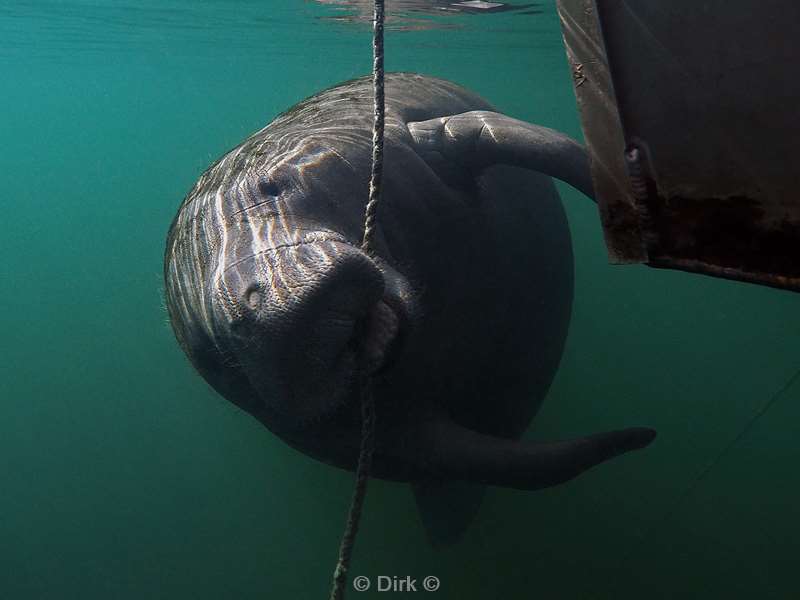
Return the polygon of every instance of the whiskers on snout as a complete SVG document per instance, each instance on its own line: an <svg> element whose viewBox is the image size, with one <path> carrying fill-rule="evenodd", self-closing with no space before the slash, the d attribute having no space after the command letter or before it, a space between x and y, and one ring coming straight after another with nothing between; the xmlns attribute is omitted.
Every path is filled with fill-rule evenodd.
<svg viewBox="0 0 800 600"><path fill-rule="evenodd" d="M215 283L218 287L215 331L228 352L229 362L238 364L265 407L302 422L318 420L334 412L347 403L361 374L385 372L397 357L408 319L407 299L411 296L401 275L378 259L373 259L353 245L333 239L314 239L231 261Z"/></svg>

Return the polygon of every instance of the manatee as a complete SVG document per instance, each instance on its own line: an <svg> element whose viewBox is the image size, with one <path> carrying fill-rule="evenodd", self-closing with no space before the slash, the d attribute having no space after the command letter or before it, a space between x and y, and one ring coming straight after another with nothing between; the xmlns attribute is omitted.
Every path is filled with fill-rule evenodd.
<svg viewBox="0 0 800 600"><path fill-rule="evenodd" d="M425 525L434 541L456 540L478 508L482 485L534 490L566 482L597 464L650 443L656 432L646 428L632 428L561 441L522 440L558 368L568 329L573 293L573 260L568 222L551 177L559 178L591 197L592 189L585 149L563 134L502 115L480 97L453 83L406 72L386 75L385 168L374 250L368 254L360 249L370 170L373 116L371 79L365 77L337 85L297 104L213 164L184 199L168 233L164 266L166 303L174 333L193 366L218 393L247 412L296 450L333 466L354 470L360 442L360 386L369 377L377 417L372 477L412 483Z"/></svg>

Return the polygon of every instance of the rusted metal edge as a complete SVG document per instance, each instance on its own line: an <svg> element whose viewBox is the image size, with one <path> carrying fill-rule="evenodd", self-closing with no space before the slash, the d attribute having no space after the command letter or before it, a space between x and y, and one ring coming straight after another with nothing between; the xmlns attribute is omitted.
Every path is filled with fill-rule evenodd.
<svg viewBox="0 0 800 600"><path fill-rule="evenodd" d="M742 282L757 284L778 289L800 292L800 278L745 271L737 268L722 267L695 260L667 258L653 258L646 265L655 268L676 270Z"/></svg>
<svg viewBox="0 0 800 600"><path fill-rule="evenodd" d="M800 226L787 219L775 222L768 221L759 200L743 195L709 198L686 197L677 195L667 196L659 190L652 168L647 147L643 141L633 138L625 153L625 157L647 256L646 265L658 268L670 268L786 289L800 291Z"/></svg>

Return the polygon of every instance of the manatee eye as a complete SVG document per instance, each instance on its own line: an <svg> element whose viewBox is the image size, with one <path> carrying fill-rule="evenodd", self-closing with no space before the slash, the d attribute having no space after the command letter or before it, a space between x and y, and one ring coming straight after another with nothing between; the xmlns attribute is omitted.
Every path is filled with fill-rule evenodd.
<svg viewBox="0 0 800 600"><path fill-rule="evenodd" d="M273 180L269 179L261 179L258 184L258 188L261 195L266 196L278 196L280 193L279 187L277 185Z"/></svg>

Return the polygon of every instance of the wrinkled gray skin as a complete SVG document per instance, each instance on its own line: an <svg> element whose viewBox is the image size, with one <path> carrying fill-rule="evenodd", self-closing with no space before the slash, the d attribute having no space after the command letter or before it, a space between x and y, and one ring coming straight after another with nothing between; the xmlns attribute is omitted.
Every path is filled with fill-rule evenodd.
<svg viewBox="0 0 800 600"><path fill-rule="evenodd" d="M373 477L415 482L468 481L531 490L558 484L611 457L648 445L655 433L648 429L632 429L551 443L518 440L531 421L557 369L568 328L573 290L572 246L565 216L550 175L592 194L584 149L560 133L504 117L479 97L451 83L414 74L387 75L385 169L375 257L360 250L371 157L372 101L370 79L358 79L325 91L295 106L221 159L204 174L182 204L168 235L165 266L167 307L177 338L195 367L218 392L247 411L293 447L324 462L353 470L360 440L359 373L370 372L376 401L377 427Z"/></svg>

